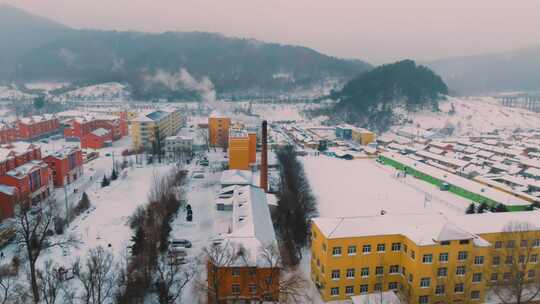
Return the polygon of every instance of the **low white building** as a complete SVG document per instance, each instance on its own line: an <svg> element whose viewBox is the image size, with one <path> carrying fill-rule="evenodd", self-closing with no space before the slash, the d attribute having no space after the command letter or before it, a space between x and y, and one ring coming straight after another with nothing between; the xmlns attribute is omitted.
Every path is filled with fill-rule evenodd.
<svg viewBox="0 0 540 304"><path fill-rule="evenodd" d="M193 138L186 136L170 136L165 138L165 153L168 158L172 158L180 153L185 152L191 153L193 149Z"/></svg>

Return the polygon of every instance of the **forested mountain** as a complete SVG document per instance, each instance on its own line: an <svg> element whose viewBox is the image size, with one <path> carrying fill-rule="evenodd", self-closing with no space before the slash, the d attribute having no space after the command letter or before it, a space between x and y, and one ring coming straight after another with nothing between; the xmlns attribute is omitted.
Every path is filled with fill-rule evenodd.
<svg viewBox="0 0 540 304"><path fill-rule="evenodd" d="M351 80L339 91L332 92L331 98L340 101L335 108L337 115L342 115L347 121L363 124L380 130L392 124L393 113L396 107L402 107L406 110L412 111L428 107L437 108L438 102L444 94L448 94L448 88L441 78L428 68L421 65L417 65L411 60L405 60L391 64L387 64L377 67L370 71L361 74Z"/></svg>
<svg viewBox="0 0 540 304"><path fill-rule="evenodd" d="M252 90L281 92L312 85L329 78L348 79L371 68L370 64L357 60L345 60L327 56L305 47L266 43L249 39L230 38L219 34L196 32L168 32L156 34L147 33L87 30L72 30L50 21L50 26L44 26L38 33L46 32L50 29L51 33L38 42L21 46L7 47L8 51L0 54L2 60L12 62L12 67L0 76L0 82L21 82L50 80L86 83L98 83L112 81L130 83L136 98L175 97L190 94L189 81L205 79L220 93L226 93ZM48 23L41 18L22 13L1 22L0 33L3 37L10 33L19 33L21 39L43 22ZM5 11L18 10L4 5L0 10L0 21ZM15 57L3 54L17 52Z"/></svg>
<svg viewBox="0 0 540 304"><path fill-rule="evenodd" d="M487 94L508 91L540 91L540 46L539 46L503 53L451 58L430 62L426 64L444 78L452 93L463 95L480 94Z"/></svg>
<svg viewBox="0 0 540 304"><path fill-rule="evenodd" d="M9 5L0 3L0 81L5 80L13 74L15 66L20 60L21 55L30 50L41 46L67 34L73 30L63 25L41 17L33 15Z"/></svg>

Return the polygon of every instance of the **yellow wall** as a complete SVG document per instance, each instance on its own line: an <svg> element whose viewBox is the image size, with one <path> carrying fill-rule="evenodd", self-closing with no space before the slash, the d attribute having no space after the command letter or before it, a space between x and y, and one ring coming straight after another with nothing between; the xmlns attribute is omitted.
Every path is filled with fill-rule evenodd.
<svg viewBox="0 0 540 304"><path fill-rule="evenodd" d="M158 121L140 121L136 119L132 121L131 134L132 135L133 147L137 149L145 146L149 147L154 138L155 130L156 127L159 128L160 134L160 138L161 136L163 141L165 137L170 136L176 135L180 129L182 124L182 119L179 111L171 112Z"/></svg>
<svg viewBox="0 0 540 304"><path fill-rule="evenodd" d="M361 145L367 145L375 141L376 135L372 132L367 130L361 129L353 129L352 132L352 139L357 142Z"/></svg>
<svg viewBox="0 0 540 304"><path fill-rule="evenodd" d="M250 141L248 137L230 137L229 140L228 153L229 151L229 169L234 169L245 170L249 169L250 159Z"/></svg>
<svg viewBox="0 0 540 304"><path fill-rule="evenodd" d="M399 293L407 303L418 303L420 296L428 296L430 303L436 303L440 301L447 303L482 303L485 296L487 283L490 279L492 272L498 272L500 281L505 271L504 254L509 255L507 251L501 252L501 266L493 267L491 264L492 256L497 255L499 250L489 247L481 247L473 245L471 240L468 244L462 244L458 241L451 241L449 245L442 245L418 246L403 235L370 236L338 239L327 239L321 232L315 224L312 225L311 272L312 280L322 286L319 290L324 301L341 300L349 299L351 295L345 295L346 286L353 286L355 295L360 294L360 285L368 284L368 293L375 293L375 284L380 283L384 291L389 290L389 282L397 282ZM508 234L497 233L480 235L493 244L498 240L505 240L509 238ZM539 232L531 232L523 237L531 241L540 238ZM445 294L440 296L435 294L436 285L445 285ZM464 292L459 294L454 293L454 286L459 283L464 283ZM422 278L430 278L430 287L421 289L420 282ZM447 276L442 278L437 277L437 268L447 268ZM474 273L482 273L482 281L478 283L471 283ZM459 251L466 251L468 256L467 260L458 262L458 255ZM389 274L389 265L399 265L399 274ZM457 266L465 266L466 274L462 276L455 275ZM439 253L448 253L449 262L439 262ZM384 266L384 276L375 276L376 266ZM355 279L346 278L347 269L355 269ZM425 254L432 254L432 263L423 263L422 259ZM334 281L331 277L332 270L340 270L340 278ZM371 254L363 254L362 249L365 244L371 244ZM363 267L369 267L369 276L362 278L360 274ZM356 255L348 255L348 248L351 244L356 246ZM377 253L377 244L385 243L385 253ZM392 251L392 243L401 243L401 250L397 252ZM333 256L332 252L334 247L341 247L341 256ZM472 291L479 291L481 297L477 300L471 300ZM476 256L483 256L484 262L477 266L474 262ZM332 287L339 287L339 296L330 295ZM511 239L515 239L518 247L520 243L520 239L512 234ZM533 248L534 252L540 254L540 248ZM530 264L530 268L538 268L537 264ZM409 283L409 274L412 274L412 281ZM400 274L405 266L405 275ZM414 250L415 259L411 257ZM405 253L405 244L408 249Z"/></svg>

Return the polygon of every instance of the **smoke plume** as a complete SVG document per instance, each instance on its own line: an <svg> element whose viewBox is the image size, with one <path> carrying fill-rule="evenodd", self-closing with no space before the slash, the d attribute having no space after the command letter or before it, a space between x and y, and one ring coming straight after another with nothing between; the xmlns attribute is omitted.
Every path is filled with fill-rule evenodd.
<svg viewBox="0 0 540 304"><path fill-rule="evenodd" d="M177 91L182 89L194 91L198 93L203 101L208 102L214 102L216 99L216 94L214 86L210 79L204 75L200 81L196 79L185 69L182 67L178 73L170 73L161 69L158 70L154 75L145 77L147 81L149 81L162 84L172 91Z"/></svg>

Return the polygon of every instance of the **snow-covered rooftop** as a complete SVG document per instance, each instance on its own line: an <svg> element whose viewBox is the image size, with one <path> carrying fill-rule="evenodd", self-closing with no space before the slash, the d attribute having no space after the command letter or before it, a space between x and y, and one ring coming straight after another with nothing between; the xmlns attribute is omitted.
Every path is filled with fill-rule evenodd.
<svg viewBox="0 0 540 304"><path fill-rule="evenodd" d="M223 171L220 182L222 186L239 185L247 185L251 184L252 176L252 172L250 171L244 170L240 170L232 169L234 170L229 170Z"/></svg>

